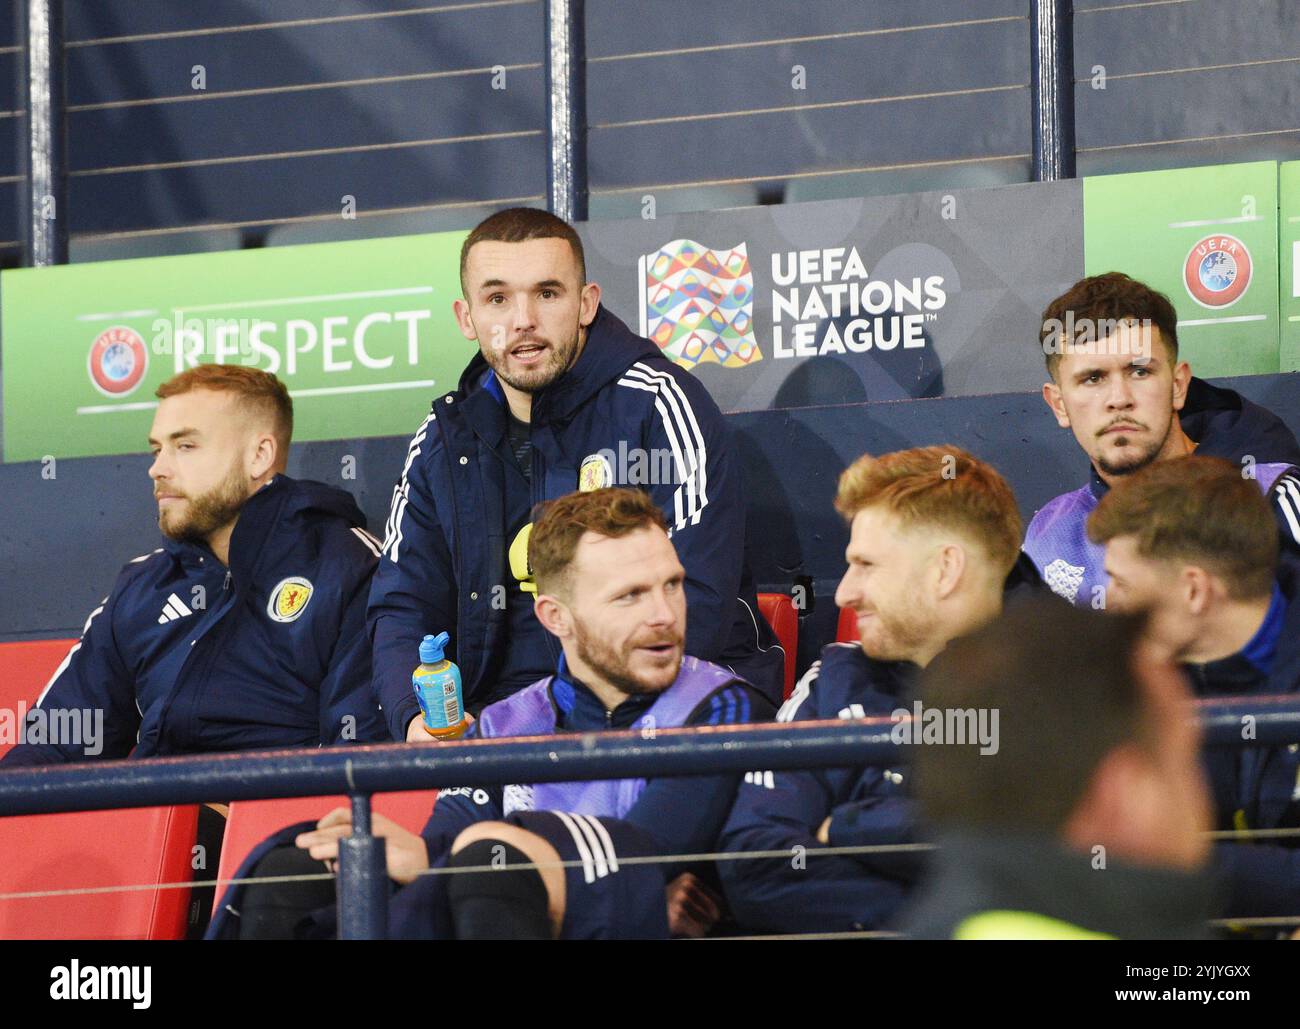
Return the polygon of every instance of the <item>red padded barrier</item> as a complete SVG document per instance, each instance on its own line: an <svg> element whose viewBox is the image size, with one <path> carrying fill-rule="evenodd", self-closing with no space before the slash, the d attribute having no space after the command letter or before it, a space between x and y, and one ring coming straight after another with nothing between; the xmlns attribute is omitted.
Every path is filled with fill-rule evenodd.
<svg viewBox="0 0 1300 1029"><path fill-rule="evenodd" d="M793 690L797 657L798 615L789 596L779 593L759 593L758 600L760 611L771 626L784 650L783 697L788 698Z"/></svg>

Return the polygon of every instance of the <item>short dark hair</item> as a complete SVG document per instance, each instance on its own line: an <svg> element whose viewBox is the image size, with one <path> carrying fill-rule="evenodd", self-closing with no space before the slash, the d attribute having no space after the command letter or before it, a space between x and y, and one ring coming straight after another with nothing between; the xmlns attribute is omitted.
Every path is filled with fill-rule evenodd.
<svg viewBox="0 0 1300 1029"><path fill-rule="evenodd" d="M667 533L668 525L662 512L647 493L636 489L610 487L591 491L570 493L540 505L536 512L528 544L528 562L540 592L567 595L570 584L569 572L579 541L587 531L609 538L619 538L641 529L654 526Z"/></svg>
<svg viewBox="0 0 1300 1029"><path fill-rule="evenodd" d="M518 243L538 239L559 238L568 242L577 262L581 284L586 282L585 257L582 242L575 230L567 222L544 210L524 207L514 207L497 212L478 224L468 235L461 248L459 271L463 296L469 298L465 277L469 252L476 243L488 241Z"/></svg>
<svg viewBox="0 0 1300 1029"><path fill-rule="evenodd" d="M1104 544L1117 537L1132 536L1142 557L1157 560L1182 560L1198 564L1224 580L1230 598L1250 599L1269 595L1275 578L1278 552L1278 532L1271 508L1256 479L1245 477L1241 468L1221 458L1192 455L1153 463L1121 480L1106 494L1086 521L1087 534L1094 543Z"/></svg>
<svg viewBox="0 0 1300 1029"><path fill-rule="evenodd" d="M1064 604L1021 601L984 629L953 642L924 670L919 688L923 706L935 709L986 709L998 711L997 752L981 754L979 745L922 745L915 748L916 790L925 818L940 829L960 828L1031 835L1059 835L1107 753L1128 742L1154 750L1153 724L1134 670L1134 652L1140 640L1144 620L1136 616L1098 613Z"/></svg>
<svg viewBox="0 0 1300 1029"><path fill-rule="evenodd" d="M1061 344L1071 342L1062 338L1062 326L1072 323L1096 324L1131 319L1152 324L1158 329L1169 351L1170 360L1176 363L1178 354L1176 309L1166 295L1121 272L1113 271L1081 279L1048 305L1043 314L1039 337L1044 353L1048 373L1055 381L1061 355Z"/></svg>

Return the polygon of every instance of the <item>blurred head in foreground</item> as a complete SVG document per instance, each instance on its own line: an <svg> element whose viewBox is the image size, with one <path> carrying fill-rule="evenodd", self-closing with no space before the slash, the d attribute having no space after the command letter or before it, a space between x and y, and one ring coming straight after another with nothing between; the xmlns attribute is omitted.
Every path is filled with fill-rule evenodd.
<svg viewBox="0 0 1300 1029"><path fill-rule="evenodd" d="M913 926L923 935L1048 937L1054 935L1181 936L1203 934L1204 883L1194 874L1209 854L1210 798L1198 758L1199 736L1186 685L1178 669L1142 641L1143 624L1136 617L1103 615L1054 604L1017 606L989 627L954 643L927 669L920 688L924 706L941 711L996 709L1001 737L993 754L970 745L928 745L915 748L916 785L924 819L945 843L938 875Z"/></svg>

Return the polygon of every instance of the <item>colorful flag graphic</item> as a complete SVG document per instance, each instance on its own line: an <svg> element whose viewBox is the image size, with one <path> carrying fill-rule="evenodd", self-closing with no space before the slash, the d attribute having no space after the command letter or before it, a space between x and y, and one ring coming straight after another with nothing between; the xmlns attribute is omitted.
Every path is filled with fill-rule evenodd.
<svg viewBox="0 0 1300 1029"><path fill-rule="evenodd" d="M728 250L713 250L689 239L678 239L639 259L641 294L640 333L653 340L675 362L688 369L704 362L716 362L727 368L744 367L763 359L753 334L753 276L744 242Z"/></svg>

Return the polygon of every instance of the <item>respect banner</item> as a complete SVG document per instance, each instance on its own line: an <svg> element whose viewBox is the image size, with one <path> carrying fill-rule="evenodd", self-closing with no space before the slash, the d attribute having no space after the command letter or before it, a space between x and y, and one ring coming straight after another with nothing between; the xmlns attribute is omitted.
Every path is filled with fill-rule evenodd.
<svg viewBox="0 0 1300 1029"><path fill-rule="evenodd" d="M1180 355L1200 377L1271 373L1279 371L1278 284L1278 175L1276 162L1252 163L1091 177L1083 179L1085 274L1092 275L1114 270L1123 271L1169 296L1177 311Z"/></svg>
<svg viewBox="0 0 1300 1029"><path fill-rule="evenodd" d="M459 250L466 231L389 238L6 271L0 280L3 386L4 458L7 462L145 451L158 385L185 368L208 362L251 365L275 374L289 387L295 405L295 440L314 440L410 434L424 417L434 396L451 389L477 346L458 331L450 305L458 293Z"/></svg>

